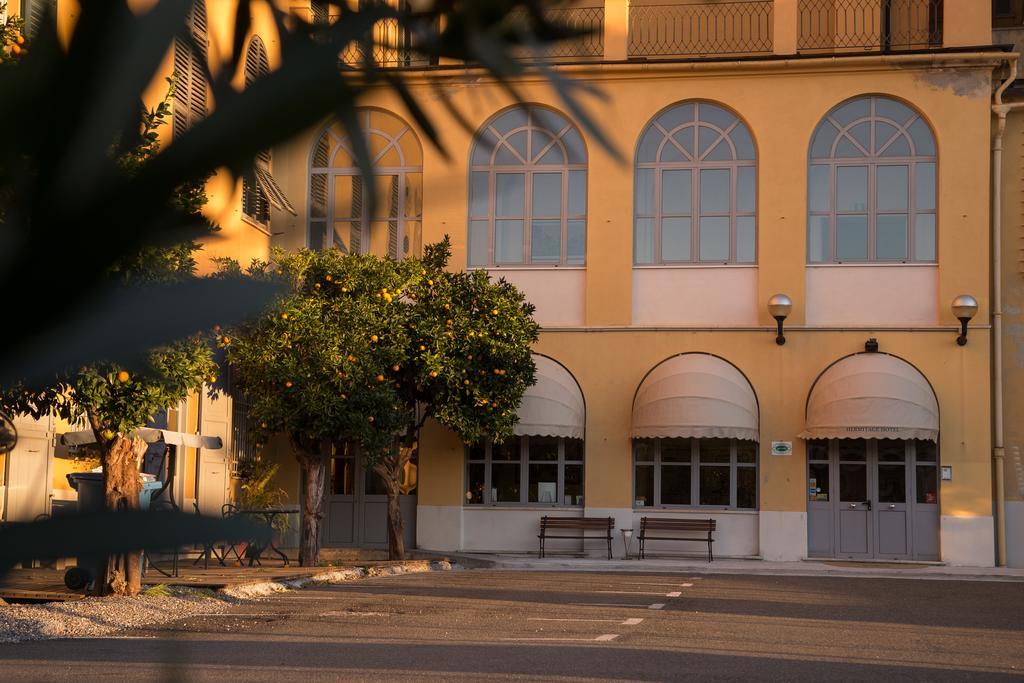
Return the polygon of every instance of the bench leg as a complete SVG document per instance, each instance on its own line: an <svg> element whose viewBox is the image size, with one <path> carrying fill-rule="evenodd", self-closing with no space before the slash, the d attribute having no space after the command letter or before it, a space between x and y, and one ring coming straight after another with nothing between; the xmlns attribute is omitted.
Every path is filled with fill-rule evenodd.
<svg viewBox="0 0 1024 683"><path fill-rule="evenodd" d="M539 540L539 554L538 556L541 560L544 556L544 538L542 535Z"/></svg>
<svg viewBox="0 0 1024 683"><path fill-rule="evenodd" d="M612 560L613 559L612 554L612 539L610 535L609 535L607 540L608 552L608 560Z"/></svg>
<svg viewBox="0 0 1024 683"><path fill-rule="evenodd" d="M708 543L709 559L709 563L713 561L713 554L712 545L713 545L710 533L709 534Z"/></svg>
<svg viewBox="0 0 1024 683"><path fill-rule="evenodd" d="M640 535L639 540L639 554L638 559L644 559L644 537Z"/></svg>

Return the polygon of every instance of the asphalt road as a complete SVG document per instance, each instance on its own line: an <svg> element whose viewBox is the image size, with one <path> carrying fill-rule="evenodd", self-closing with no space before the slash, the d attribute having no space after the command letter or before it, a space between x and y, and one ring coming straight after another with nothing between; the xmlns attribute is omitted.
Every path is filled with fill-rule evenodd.
<svg viewBox="0 0 1024 683"><path fill-rule="evenodd" d="M729 680L957 680L1020 679L1024 673L1024 583L921 580L475 570L409 575L292 592L234 609L230 614L192 618L151 631L133 632L114 638L0 645L0 677L4 680L250 681L399 680Z"/></svg>

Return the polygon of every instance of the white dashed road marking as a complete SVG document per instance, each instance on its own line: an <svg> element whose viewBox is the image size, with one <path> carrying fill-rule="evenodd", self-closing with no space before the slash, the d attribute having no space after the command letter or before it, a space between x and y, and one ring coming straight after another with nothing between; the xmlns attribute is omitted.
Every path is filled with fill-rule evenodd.
<svg viewBox="0 0 1024 683"><path fill-rule="evenodd" d="M653 609L658 610L662 609L665 607L665 603L656 603L649 605L648 609Z"/></svg>
<svg viewBox="0 0 1024 683"><path fill-rule="evenodd" d="M641 618L628 618L620 625L627 625L632 626L640 624L644 620Z"/></svg>
<svg viewBox="0 0 1024 683"><path fill-rule="evenodd" d="M680 597L682 592L678 591L673 591L675 592L670 592L666 594L666 597L671 597L669 598L676 597Z"/></svg>
<svg viewBox="0 0 1024 683"><path fill-rule="evenodd" d="M539 641L548 642L607 642L612 641L620 636L617 634L605 634L592 638L566 638L552 637L548 638L538 637L526 637L502 638L501 641L528 641L535 642Z"/></svg>

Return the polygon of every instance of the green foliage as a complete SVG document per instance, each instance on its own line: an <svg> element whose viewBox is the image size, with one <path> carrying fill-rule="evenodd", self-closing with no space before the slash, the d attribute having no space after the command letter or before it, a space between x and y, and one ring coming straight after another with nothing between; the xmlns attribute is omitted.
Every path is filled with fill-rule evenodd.
<svg viewBox="0 0 1024 683"><path fill-rule="evenodd" d="M4 23L0 25L0 66L15 64L28 50L27 40L24 35L24 21L22 17L9 15ZM0 12L7 10L7 3L0 1Z"/></svg>
<svg viewBox="0 0 1024 683"><path fill-rule="evenodd" d="M486 436L500 441L512 432L521 395L535 379L530 347L537 340L538 328L532 318L533 308L513 285L503 280L492 282L485 271L451 272L445 270L451 249L447 240L427 248L424 258L398 261L369 255L348 255L335 250L275 253L269 264L256 264L247 271L258 276L278 278L288 283L292 292L278 301L261 319L221 337L236 384L246 393L251 415L265 434L285 431L312 442L329 439L359 443L371 463L394 448L396 439L412 440L424 419L433 417L471 443ZM224 263L225 273L240 273L238 266Z"/></svg>
<svg viewBox="0 0 1024 683"><path fill-rule="evenodd" d="M239 471L241 493L240 502L242 508L255 510L279 507L287 500L287 494L283 489L271 487L271 483L279 470L279 465L259 459L246 462ZM287 522L287 518L278 516L274 519Z"/></svg>

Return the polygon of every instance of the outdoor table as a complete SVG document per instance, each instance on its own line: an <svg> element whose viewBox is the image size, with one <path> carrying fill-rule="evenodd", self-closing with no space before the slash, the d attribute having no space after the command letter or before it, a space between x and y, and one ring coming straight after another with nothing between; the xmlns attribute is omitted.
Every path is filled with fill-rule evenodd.
<svg viewBox="0 0 1024 683"><path fill-rule="evenodd" d="M273 529L273 521L275 517L282 516L286 516L295 512L297 510L285 508L267 508L265 509L240 509L233 514L240 514L260 516L264 517L268 525ZM289 566L289 559L286 554L277 547L274 542L273 532L270 537L269 549L281 557L285 566ZM253 566L254 561L258 561L265 548L258 548L254 555L250 555L249 560L249 567Z"/></svg>

